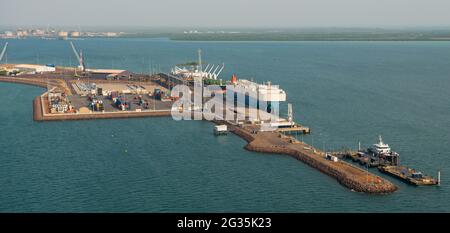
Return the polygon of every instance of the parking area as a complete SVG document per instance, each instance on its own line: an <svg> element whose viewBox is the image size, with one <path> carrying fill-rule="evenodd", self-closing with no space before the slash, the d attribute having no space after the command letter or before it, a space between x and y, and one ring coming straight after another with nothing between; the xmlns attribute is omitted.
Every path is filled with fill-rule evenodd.
<svg viewBox="0 0 450 233"><path fill-rule="evenodd" d="M70 84L77 95L86 95L92 93L96 93L100 90L106 94L108 93L115 92L127 94L151 94L155 92L155 89L159 89L160 91L167 92L167 89L163 87L153 83L146 82L138 83L140 82L128 83L116 83L112 82L108 83L102 82L94 82L90 83L84 82L73 82Z"/></svg>
<svg viewBox="0 0 450 233"><path fill-rule="evenodd" d="M153 97L148 95L130 94L123 94L119 96L125 101L129 103L129 111L134 111L139 110L143 111L150 110L164 110L171 109L173 102L171 101L163 101L154 99ZM77 111L78 110L83 107L90 108L92 110L90 106L91 102L88 96L72 95L67 98ZM107 96L97 96L93 98L103 101L104 112L116 112L123 111L116 107L112 99ZM149 104L140 104L139 97L145 102Z"/></svg>
<svg viewBox="0 0 450 233"><path fill-rule="evenodd" d="M96 85L98 88L102 88L103 90L112 91L117 91L121 93L128 92L139 92L143 94L149 94L153 93L155 89L159 89L163 91L166 91L166 89L160 86L155 84L145 83L135 83L131 84L121 83L98 83Z"/></svg>

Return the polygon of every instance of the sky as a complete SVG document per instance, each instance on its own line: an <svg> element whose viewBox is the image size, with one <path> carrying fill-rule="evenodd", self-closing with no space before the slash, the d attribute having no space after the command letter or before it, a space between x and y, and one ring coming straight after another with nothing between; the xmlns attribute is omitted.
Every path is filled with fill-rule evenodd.
<svg viewBox="0 0 450 233"><path fill-rule="evenodd" d="M445 27L450 26L450 0L444 0L157 0L15 0L0 0L0 25L5 26L36 25L133 27L240 27L275 28L292 27L296 28L309 27Z"/></svg>

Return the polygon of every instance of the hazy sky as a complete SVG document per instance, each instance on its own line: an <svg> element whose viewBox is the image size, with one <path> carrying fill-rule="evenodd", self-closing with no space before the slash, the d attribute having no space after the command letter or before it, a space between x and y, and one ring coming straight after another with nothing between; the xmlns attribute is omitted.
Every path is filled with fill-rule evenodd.
<svg viewBox="0 0 450 233"><path fill-rule="evenodd" d="M450 0L157 0L15 0L0 0L0 25L6 26L21 25L51 25L88 26L134 26L157 27L163 26L178 27L357 27L440 26L450 26Z"/></svg>

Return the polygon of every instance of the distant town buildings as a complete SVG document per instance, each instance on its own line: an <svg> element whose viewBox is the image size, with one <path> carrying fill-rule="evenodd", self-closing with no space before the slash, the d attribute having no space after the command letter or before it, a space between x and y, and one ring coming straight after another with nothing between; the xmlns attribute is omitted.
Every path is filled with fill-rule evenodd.
<svg viewBox="0 0 450 233"><path fill-rule="evenodd" d="M85 31L87 32L75 31L71 31L59 30L51 28L51 29L34 28L26 29L19 28L14 31L7 30L9 31L0 32L0 38L7 39L24 39L29 37L33 37L49 39L65 39L69 38L90 37L118 37L124 34L123 32L93 32Z"/></svg>
<svg viewBox="0 0 450 233"><path fill-rule="evenodd" d="M79 31L74 31L70 32L70 37L75 37L73 38L77 37L81 37L79 36L81 35Z"/></svg>
<svg viewBox="0 0 450 233"><path fill-rule="evenodd" d="M114 32L107 32L106 35L108 37L117 37L118 35L118 33Z"/></svg>
<svg viewBox="0 0 450 233"><path fill-rule="evenodd" d="M214 31L210 30L206 31L190 30L189 31L185 31L182 33L187 34L231 34L242 33L238 31L222 31L224 30Z"/></svg>
<svg viewBox="0 0 450 233"><path fill-rule="evenodd" d="M20 29L16 31L16 34L18 38L23 38L28 36L28 32L25 30L20 30Z"/></svg>
<svg viewBox="0 0 450 233"><path fill-rule="evenodd" d="M63 31L59 31L57 35L58 35L59 38L67 38L69 34L67 33L69 32Z"/></svg>
<svg viewBox="0 0 450 233"><path fill-rule="evenodd" d="M15 36L15 34L14 33L10 31L6 31L4 34L4 38L14 38Z"/></svg>

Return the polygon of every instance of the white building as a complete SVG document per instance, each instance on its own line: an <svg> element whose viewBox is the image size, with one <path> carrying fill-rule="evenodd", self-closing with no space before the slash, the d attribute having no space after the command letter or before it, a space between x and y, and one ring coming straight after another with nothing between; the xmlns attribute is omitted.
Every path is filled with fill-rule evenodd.
<svg viewBox="0 0 450 233"><path fill-rule="evenodd" d="M56 70L56 68L52 66L41 65L27 64L18 64L20 65L15 65L15 67L13 67L21 72L32 73L55 72Z"/></svg>

